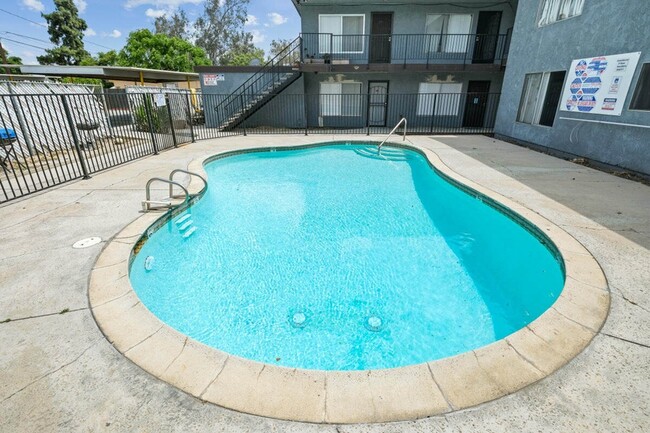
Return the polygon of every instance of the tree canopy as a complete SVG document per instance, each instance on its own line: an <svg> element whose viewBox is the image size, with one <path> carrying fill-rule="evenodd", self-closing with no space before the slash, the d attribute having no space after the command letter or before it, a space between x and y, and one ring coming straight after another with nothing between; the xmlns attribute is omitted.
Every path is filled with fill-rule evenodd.
<svg viewBox="0 0 650 433"><path fill-rule="evenodd" d="M184 11L181 9L169 16L165 15L156 18L154 24L155 34L164 34L171 37L177 37L185 40L189 39L189 21Z"/></svg>
<svg viewBox="0 0 650 433"><path fill-rule="evenodd" d="M22 64L22 60L20 57L16 56L11 56L7 55L9 54L7 50L0 46L0 60L2 59L6 59L6 63L9 64L21 65ZM9 73L14 73L16 74L20 72L18 68L11 68ZM5 72L6 68L0 70L0 73Z"/></svg>
<svg viewBox="0 0 650 433"><path fill-rule="evenodd" d="M56 47L46 50L46 54L36 57L40 64L74 65L78 65L86 58L91 56L85 49L83 40L84 32L87 28L87 24L78 14L78 9L72 0L54 0L55 10L48 14L40 13L48 24L48 31L51 41Z"/></svg>
<svg viewBox="0 0 650 433"><path fill-rule="evenodd" d="M116 61L118 65L175 71L189 72L193 71L194 66L210 65L210 61L203 50L187 41L176 37L170 37L164 34L155 34L147 29L141 29L130 33L126 44L118 54L116 58L114 52L102 53L97 62Z"/></svg>
<svg viewBox="0 0 650 433"><path fill-rule="evenodd" d="M204 12L195 22L195 29L196 45L203 48L213 63L223 65L231 64L238 56L250 54L254 57L254 47L251 34L243 30L247 15L247 7L250 0L206 0Z"/></svg>

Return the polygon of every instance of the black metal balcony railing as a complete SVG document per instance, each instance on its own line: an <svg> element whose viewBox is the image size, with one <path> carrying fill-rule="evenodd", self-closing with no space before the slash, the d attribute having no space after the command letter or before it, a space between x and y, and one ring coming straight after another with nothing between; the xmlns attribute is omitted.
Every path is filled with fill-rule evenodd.
<svg viewBox="0 0 650 433"><path fill-rule="evenodd" d="M302 33L302 62L307 63L337 63L366 64L370 63L413 64L460 63L458 64L479 63L487 64L492 63L503 64L508 54L509 34L383 34L337 35L329 33Z"/></svg>

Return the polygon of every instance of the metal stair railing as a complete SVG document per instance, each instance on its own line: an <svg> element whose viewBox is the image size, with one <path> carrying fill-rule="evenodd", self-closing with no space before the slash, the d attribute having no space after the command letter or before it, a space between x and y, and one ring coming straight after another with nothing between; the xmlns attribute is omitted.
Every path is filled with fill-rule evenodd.
<svg viewBox="0 0 650 433"><path fill-rule="evenodd" d="M203 183L205 188L208 184L206 179L197 173L188 171L183 169L175 169L170 172L169 177L169 181L173 182L173 178L176 173L183 173L192 176L198 177ZM173 187L176 183L169 183L169 192L170 198L179 198L180 196L173 194Z"/></svg>
<svg viewBox="0 0 650 433"><path fill-rule="evenodd" d="M302 43L301 37L298 37L287 45L274 57L265 64L254 74L243 83L222 101L215 106L215 111L221 114L221 123L223 124L238 111L241 115L248 109L255 105L259 100L254 99L260 95L270 94L288 78L287 74L291 75L295 72L290 73L285 69L296 61L301 58L295 55L297 49L300 55Z"/></svg>
<svg viewBox="0 0 650 433"><path fill-rule="evenodd" d="M400 125L404 124L403 139L403 141L405 141L407 132L407 120L404 116L390 132L384 140L379 144L377 149L377 153L380 154L381 150L381 148L395 131L399 128Z"/></svg>

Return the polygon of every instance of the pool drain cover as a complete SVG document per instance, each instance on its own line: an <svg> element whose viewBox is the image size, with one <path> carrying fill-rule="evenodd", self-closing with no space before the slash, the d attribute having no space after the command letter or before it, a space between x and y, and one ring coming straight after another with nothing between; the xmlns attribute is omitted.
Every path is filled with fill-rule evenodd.
<svg viewBox="0 0 650 433"><path fill-rule="evenodd" d="M375 332L379 332L382 329L383 325L382 319L376 316L372 316L367 319L367 320L365 324L366 328L371 331Z"/></svg>
<svg viewBox="0 0 650 433"><path fill-rule="evenodd" d="M305 326L306 319L307 319L306 315L302 312L296 312L291 316L290 321L292 326L297 328L301 328Z"/></svg>
<svg viewBox="0 0 650 433"><path fill-rule="evenodd" d="M86 238L78 241L74 243L72 247L76 249L80 249L87 248L91 246L95 245L101 242L102 239L99 237L89 237L91 238Z"/></svg>

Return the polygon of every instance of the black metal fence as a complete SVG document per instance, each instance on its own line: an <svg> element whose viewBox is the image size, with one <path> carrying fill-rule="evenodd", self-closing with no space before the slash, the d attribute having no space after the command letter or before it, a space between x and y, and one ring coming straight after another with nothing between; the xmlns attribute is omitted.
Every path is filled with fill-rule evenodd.
<svg viewBox="0 0 650 433"><path fill-rule="evenodd" d="M504 63L507 57L510 38L509 34L377 34L337 35L329 33L302 33L302 62L307 63L319 63L340 62L365 64L370 63L415 64L457 63L461 64L482 63Z"/></svg>
<svg viewBox="0 0 650 433"><path fill-rule="evenodd" d="M225 112L223 102L230 95L205 95L190 93L156 93L0 95L0 204L74 179L86 178L99 171L190 142L240 134L375 134L386 133L403 117L408 118L408 134L462 133L485 134L492 133L500 94L475 93L463 94L398 94L376 95L360 94L298 94L285 92L266 98L264 103L248 109L243 107Z"/></svg>
<svg viewBox="0 0 650 433"><path fill-rule="evenodd" d="M221 103L227 95L205 95L203 99L205 106L205 127L210 128L219 128L223 131L243 134L294 133L314 134L325 133L379 134L388 132L403 116L408 119L408 132L412 134L489 134L493 131L500 94L496 93L447 93L413 94L303 94L281 93L268 101L265 105L248 109L243 105L225 109Z"/></svg>

